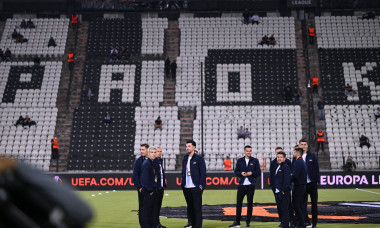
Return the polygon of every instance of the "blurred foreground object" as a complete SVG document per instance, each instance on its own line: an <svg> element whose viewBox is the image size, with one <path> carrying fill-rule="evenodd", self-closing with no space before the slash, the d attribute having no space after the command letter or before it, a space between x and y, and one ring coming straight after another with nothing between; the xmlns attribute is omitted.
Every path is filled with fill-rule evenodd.
<svg viewBox="0 0 380 228"><path fill-rule="evenodd" d="M90 220L92 216L91 209L80 199L72 191L69 187L55 183L54 180L37 170L33 169L26 165L19 163L14 160L6 158L0 158L0 227L57 227L61 228L70 227L84 227L86 222Z"/></svg>

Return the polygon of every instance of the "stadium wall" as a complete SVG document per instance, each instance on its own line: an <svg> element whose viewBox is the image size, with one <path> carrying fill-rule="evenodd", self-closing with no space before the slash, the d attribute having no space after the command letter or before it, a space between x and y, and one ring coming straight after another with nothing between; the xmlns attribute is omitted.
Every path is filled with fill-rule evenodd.
<svg viewBox="0 0 380 228"><path fill-rule="evenodd" d="M64 183L72 187L77 190L135 190L135 189L132 179L132 172L126 173L48 173L49 176L59 183ZM328 171L324 172L321 172L321 181L319 187L323 189L344 188L380 188L380 171L362 171L346 173L348 172L335 172ZM206 179L207 189L235 189L238 184L238 180L236 176L233 172L209 172ZM180 172L168 172L166 175L167 186L169 190L177 190L181 188L180 186L181 176ZM269 184L269 172L262 172L261 177L257 179L256 189L270 189Z"/></svg>

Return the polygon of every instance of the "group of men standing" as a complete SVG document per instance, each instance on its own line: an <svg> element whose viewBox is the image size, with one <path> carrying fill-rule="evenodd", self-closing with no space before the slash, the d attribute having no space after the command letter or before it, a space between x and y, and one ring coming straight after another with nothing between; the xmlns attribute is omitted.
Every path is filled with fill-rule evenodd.
<svg viewBox="0 0 380 228"><path fill-rule="evenodd" d="M165 228L165 226L161 225L159 218L164 192L164 187L166 187L165 171L164 170L162 160L162 149L159 147L155 148L143 143L140 147L141 156L136 160L133 172L133 181L138 191L139 211L139 223L142 228ZM186 144L186 149L187 153L184 158L182 164L182 180L181 185L187 205L188 224L184 227L202 228L202 195L206 185L206 165L204 159L196 153L196 143L190 139Z"/></svg>
<svg viewBox="0 0 380 228"><path fill-rule="evenodd" d="M308 143L304 140L300 140L299 145L295 146L293 161L288 160L281 147L275 148L276 158L271 161L270 166L270 175L269 179L271 188L274 194L278 212L281 223L278 227L288 228L290 223L290 227L316 227L317 222L318 210L317 206L318 196L317 185L320 181L319 164L316 156L308 150ZM142 228L158 228L165 227L160 224L159 217L164 191L164 187L166 187L164 171L161 158L162 152L161 148L154 148L150 147L146 144L142 144L140 150L142 155L136 161L133 173L133 181L138 190L139 206L139 221ZM186 144L186 149L187 153L182 162L181 185L187 205L187 211L188 223L184 228L202 228L202 198L203 192L206 186L206 166L204 158L197 154L195 149L197 144L190 139ZM236 211L236 217L234 222L230 227L240 227L243 199L247 195L247 215L245 225L249 228L253 210L253 201L257 177L261 176L260 164L258 160L252 156L252 147L248 145L244 147L244 157L238 158L234 172L238 178L239 185L237 190ZM311 199L312 224L310 222L307 211L307 204L309 194Z"/></svg>
<svg viewBox="0 0 380 228"><path fill-rule="evenodd" d="M136 160L133 172L133 181L138 191L139 213L139 223L142 228L167 228L160 224L159 216L164 192L164 187L166 187L165 174L162 161L162 150L159 146L158 148L151 147L147 144L142 144L140 147L141 156Z"/></svg>
<svg viewBox="0 0 380 228"><path fill-rule="evenodd" d="M275 197L278 212L281 223L279 227L289 227L289 222L291 227L316 227L317 224L318 210L317 204L318 200L318 189L317 185L320 181L319 165L316 155L308 151L308 143L304 140L300 140L299 145L294 147L293 161L291 162L286 156L281 147L275 148L276 158L270 162L270 185ZM312 217L311 223L308 216L307 207L308 197L310 194L312 209L311 207Z"/></svg>

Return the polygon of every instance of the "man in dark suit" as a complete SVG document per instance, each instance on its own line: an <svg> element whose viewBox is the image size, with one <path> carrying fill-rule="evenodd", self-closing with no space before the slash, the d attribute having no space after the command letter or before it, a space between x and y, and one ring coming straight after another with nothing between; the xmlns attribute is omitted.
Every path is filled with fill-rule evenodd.
<svg viewBox="0 0 380 228"><path fill-rule="evenodd" d="M318 160L315 154L311 153L308 149L308 144L306 140L300 140L299 147L303 149L303 159L306 163L307 175L307 181L306 192L304 196L304 202L302 211L304 215L305 219L305 224L306 226L310 225L310 220L307 213L307 209L308 195L310 195L312 208L311 207L312 217L312 226L313 228L317 226L318 208L317 204L318 202L318 183L320 183L320 173Z"/></svg>
<svg viewBox="0 0 380 228"><path fill-rule="evenodd" d="M182 164L182 180L181 185L186 202L189 216L191 218L192 228L202 228L202 195L204 190L206 186L206 166L204 158L195 153L196 144L193 140L189 140L186 144L186 148L187 154L184 158Z"/></svg>
<svg viewBox="0 0 380 228"><path fill-rule="evenodd" d="M294 226L298 227L302 227L301 228L305 227L304 218L305 217L302 212L304 197L306 191L307 177L306 165L302 158L303 153L303 149L302 148L298 148L296 149L295 150L296 158L292 165L293 165L291 177L291 179L294 185L292 193L292 198L293 208L295 212Z"/></svg>
<svg viewBox="0 0 380 228"><path fill-rule="evenodd" d="M235 169L235 173L239 179L239 184L237 193L236 216L235 222L228 227L240 227L242 204L244 198L247 194L247 212L246 227L250 227L250 221L252 216L253 206L253 201L255 189L256 182L256 178L261 175L260 165L258 160L252 157L252 147L248 145L244 147L245 156L241 158L237 161Z"/></svg>
<svg viewBox="0 0 380 228"><path fill-rule="evenodd" d="M161 209L164 192L164 187L166 187L165 171L163 165L162 152L162 148L157 146L156 151L156 156L155 163L156 169L159 174L158 186L157 190L156 201L154 207L154 228L165 228L167 227L161 225L159 218L160 214L160 209Z"/></svg>
<svg viewBox="0 0 380 228"><path fill-rule="evenodd" d="M269 178L270 186L272 190L275 197L277 209L279 216L280 221L282 221L282 215L281 211L279 207L279 203L277 200L275 192L274 184L274 180L276 172L276 170L278 166L277 155L279 152L283 152L283 148L281 147L276 147L275 150L275 156L276 156L270 163L270 174ZM289 215L290 221L292 224L294 217L293 212L293 208L291 203L289 203ZM287 158L286 157L285 162L291 170L292 164L292 162ZM289 202L291 202L291 199L289 199ZM289 196L290 198L290 193Z"/></svg>
<svg viewBox="0 0 380 228"><path fill-rule="evenodd" d="M140 150L141 156L137 159L136 160L133 171L133 175L132 179L134 184L137 189L138 193L139 211L138 215L139 217L139 222L141 226L142 224L142 215L143 201L142 197L141 174L141 169L144 161L146 157L149 146L148 144L141 144L140 146Z"/></svg>
<svg viewBox="0 0 380 228"><path fill-rule="evenodd" d="M284 228L288 228L289 226L290 218L289 214L290 194L290 170L289 166L285 163L286 158L286 154L281 151L277 153L277 159L278 165L275 172L273 187L275 190L275 194L276 202L278 202L279 208L278 206L279 212L280 215L281 213L281 227Z"/></svg>
<svg viewBox="0 0 380 228"><path fill-rule="evenodd" d="M141 168L141 177L140 181L141 185L141 192L143 204L142 208L141 225L140 223L141 228L152 228L154 223L154 211L154 207L156 200L158 184L158 180L161 178L155 166L154 161L156 157L156 148L150 147L146 155L147 159L145 159Z"/></svg>

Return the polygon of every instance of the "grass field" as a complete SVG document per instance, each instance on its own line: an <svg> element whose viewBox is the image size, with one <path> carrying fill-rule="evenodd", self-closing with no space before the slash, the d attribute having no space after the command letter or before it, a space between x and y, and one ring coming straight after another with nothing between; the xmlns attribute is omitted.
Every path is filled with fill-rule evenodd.
<svg viewBox="0 0 380 228"><path fill-rule="evenodd" d="M109 193L96 191L82 191L78 194L93 208L94 213L94 217L87 227L139 227L137 213L136 211L138 207L136 191L109 191ZM324 189L319 191L319 202L336 201L340 202L347 201L380 201L380 194L376 194L363 191L359 191L354 189L340 189L328 190ZM203 205L236 204L236 190L206 190L203 195ZM163 207L177 207L186 205L182 192L178 190L167 190L163 200ZM256 190L254 198L254 203L274 203L274 198L271 190ZM380 224L351 224L333 223L329 224L325 223L319 223L318 227L344 228L353 227L379 227ZM169 228L179 228L184 226L188 222L185 219L161 218L161 223ZM230 221L225 221L203 220L203 227L208 228L227 227L233 223ZM279 222L252 222L253 227L277 227ZM380 189L366 189L366 190L380 193Z"/></svg>

